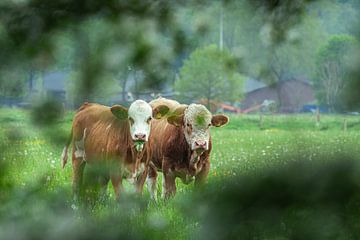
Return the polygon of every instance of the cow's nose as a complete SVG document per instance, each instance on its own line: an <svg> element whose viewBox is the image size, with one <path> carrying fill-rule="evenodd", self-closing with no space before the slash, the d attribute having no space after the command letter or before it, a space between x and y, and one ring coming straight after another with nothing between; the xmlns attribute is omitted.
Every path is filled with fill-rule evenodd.
<svg viewBox="0 0 360 240"><path fill-rule="evenodd" d="M137 140L141 140L145 141L146 137L146 134L138 133L140 134L135 134L136 141Z"/></svg>
<svg viewBox="0 0 360 240"><path fill-rule="evenodd" d="M206 148L206 141L200 140L196 141L195 142L195 147L198 148Z"/></svg>

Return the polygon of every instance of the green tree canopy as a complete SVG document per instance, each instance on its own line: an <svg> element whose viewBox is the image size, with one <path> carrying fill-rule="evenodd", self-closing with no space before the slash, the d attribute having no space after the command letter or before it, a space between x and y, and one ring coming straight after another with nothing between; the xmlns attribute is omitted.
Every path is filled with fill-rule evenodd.
<svg viewBox="0 0 360 240"><path fill-rule="evenodd" d="M241 99L242 95L242 89L243 79L241 75L237 72L238 66L236 58L233 57L229 51L225 49L222 51L215 45L210 45L205 47L196 49L184 63L183 67L180 70L180 78L175 81L175 90L179 92L180 96L184 101L206 99L208 106L212 100L225 101L233 102Z"/></svg>

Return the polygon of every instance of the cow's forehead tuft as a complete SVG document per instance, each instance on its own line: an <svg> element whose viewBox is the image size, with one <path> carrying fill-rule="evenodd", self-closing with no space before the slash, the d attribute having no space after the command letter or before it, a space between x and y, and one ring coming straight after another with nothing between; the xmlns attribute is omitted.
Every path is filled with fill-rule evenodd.
<svg viewBox="0 0 360 240"><path fill-rule="evenodd" d="M212 114L208 111L204 105L198 104L190 104L186 110L185 109L184 116L185 120L191 123L192 124L199 126L205 126L211 122Z"/></svg>
<svg viewBox="0 0 360 240"><path fill-rule="evenodd" d="M146 102L142 100L135 100L130 106L128 111L130 116L141 115L151 115L152 113L152 109L150 105Z"/></svg>

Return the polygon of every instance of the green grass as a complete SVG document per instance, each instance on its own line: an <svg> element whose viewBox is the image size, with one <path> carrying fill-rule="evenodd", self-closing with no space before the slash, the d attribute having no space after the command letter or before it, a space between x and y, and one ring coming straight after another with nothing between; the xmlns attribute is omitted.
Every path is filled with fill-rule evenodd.
<svg viewBox="0 0 360 240"><path fill-rule="evenodd" d="M326 162L335 159L341 155L346 155L356 159L360 159L360 117L354 116L332 115L322 115L320 125L316 125L314 115L263 115L263 123L260 128L258 115L231 115L229 124L224 127L212 129L213 149L211 160L211 169L208 180L210 185L220 190L222 181L238 176L250 175L255 176L264 170L278 167L299 159L312 162ZM49 126L42 126L32 122L28 111L9 109L0 109L0 139L2 147L1 158L2 162L6 163L6 172L3 172L3 186L10 186L10 190L2 189L2 195L11 199L18 195L20 199L31 195L35 190L39 192L40 199L55 195L62 194L65 207L69 211L69 215L78 215L77 210L72 209L73 205L71 198L71 160L65 169L61 169L61 162L60 157L64 143L70 131L73 113L69 112L58 122ZM198 220L186 214L179 206L186 199L193 190L193 185L184 185L177 179L177 196L170 202L148 203L149 197L145 186L144 198L140 201L145 201L144 208L139 212L131 212L125 218L128 224L139 226L150 238L189 239L198 231ZM113 188L109 185L109 201L104 204L100 203L92 209L92 217L97 220L105 218L117 208L117 203L113 200ZM42 208L43 201L36 200L32 206L18 202L3 205L0 209L0 217L9 215L9 209L15 208L19 211L41 211L35 209ZM344 118L347 122L347 131L343 130ZM161 179L157 185L161 190Z"/></svg>
<svg viewBox="0 0 360 240"><path fill-rule="evenodd" d="M347 125L347 130L352 131L360 131L360 125L359 116L345 115L329 115L325 114L320 116L320 122L319 126L316 122L316 118L314 114L308 114L270 115L262 115L263 123L260 127L260 115L255 114L253 115L230 116L230 123L227 127L227 129L242 130L257 130L261 129L266 130L283 130L294 131L298 130L315 131L319 130L322 131L338 131L343 130L344 126L344 119L346 119Z"/></svg>

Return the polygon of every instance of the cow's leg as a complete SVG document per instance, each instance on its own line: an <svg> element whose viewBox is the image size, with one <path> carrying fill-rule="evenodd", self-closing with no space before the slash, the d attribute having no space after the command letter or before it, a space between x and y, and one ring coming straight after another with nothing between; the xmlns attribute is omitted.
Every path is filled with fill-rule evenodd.
<svg viewBox="0 0 360 240"><path fill-rule="evenodd" d="M85 149L84 144L86 136L86 128L85 128L82 136L78 133L74 134L74 140L72 155L73 177L73 193L76 201L79 197L82 190L83 174L86 161L85 160ZM79 141L75 140L75 139L80 139Z"/></svg>
<svg viewBox="0 0 360 240"><path fill-rule="evenodd" d="M197 187L197 188L203 185L206 181L210 168L210 162L208 161L207 160L204 164L203 168L201 170L195 177L195 187Z"/></svg>
<svg viewBox="0 0 360 240"><path fill-rule="evenodd" d="M171 197L175 196L176 192L176 189L175 178L174 174L170 172L163 174L163 185L162 194L162 198L166 199Z"/></svg>
<svg viewBox="0 0 360 240"><path fill-rule="evenodd" d="M109 176L100 176L99 180L100 190L100 196L101 200L106 200L107 198L107 189L108 183L110 179L109 180Z"/></svg>
<svg viewBox="0 0 360 240"><path fill-rule="evenodd" d="M152 200L157 201L157 170L150 166L149 169L148 177L147 178L147 182L148 190L150 194Z"/></svg>
<svg viewBox="0 0 360 240"><path fill-rule="evenodd" d="M64 169L66 164L68 160L68 145L66 145L63 150L61 157L62 161L62 168Z"/></svg>
<svg viewBox="0 0 360 240"><path fill-rule="evenodd" d="M148 173L148 169L146 168L140 175L137 179L136 184L136 191L138 194L142 194L143 190L143 187L147 177Z"/></svg>
<svg viewBox="0 0 360 240"><path fill-rule="evenodd" d="M115 198L118 199L119 199L120 194L123 190L122 182L122 178L120 174L114 173L112 173L110 177L111 179L112 184L114 189L115 194Z"/></svg>
<svg viewBox="0 0 360 240"><path fill-rule="evenodd" d="M83 158L76 158L74 152L72 158L73 176L73 182L72 186L73 190L74 200L78 200L80 196L80 194L82 190L83 175L85 164L86 164L83 160Z"/></svg>
<svg viewBox="0 0 360 240"><path fill-rule="evenodd" d="M176 176L175 175L171 170L170 166L167 163L171 162L171 160L166 158L163 159L162 171L163 171L162 198L169 198L176 195L176 187L175 180Z"/></svg>

